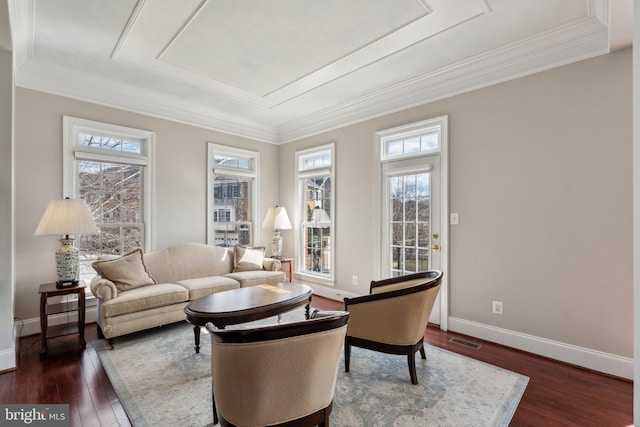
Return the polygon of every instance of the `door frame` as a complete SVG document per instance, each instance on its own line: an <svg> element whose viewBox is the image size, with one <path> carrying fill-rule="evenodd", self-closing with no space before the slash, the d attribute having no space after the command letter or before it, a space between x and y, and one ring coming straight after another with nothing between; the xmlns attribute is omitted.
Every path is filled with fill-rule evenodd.
<svg viewBox="0 0 640 427"><path fill-rule="evenodd" d="M438 127L440 134L440 151L429 153L429 155L440 155L440 215L441 219L440 242L440 267L443 273L443 277L440 292L440 329L446 331L448 327L449 289L448 285L449 233L450 229L449 214L449 202L448 135L448 115L438 117L407 125L384 130L375 133L376 155L375 163L376 177L373 190L375 207L373 219L376 239L374 239L374 263L375 280L386 278L386 272L382 272L382 238L383 234L382 223L384 198L383 194L384 174L382 170L383 140L390 136L415 131L419 129Z"/></svg>

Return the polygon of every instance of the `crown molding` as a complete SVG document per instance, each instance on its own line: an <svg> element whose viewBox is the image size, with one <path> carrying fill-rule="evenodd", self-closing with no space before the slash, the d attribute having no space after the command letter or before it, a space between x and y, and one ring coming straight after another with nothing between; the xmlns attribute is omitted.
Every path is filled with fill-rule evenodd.
<svg viewBox="0 0 640 427"><path fill-rule="evenodd" d="M35 0L25 0L23 1L9 0L7 4L9 11L9 18L11 23L14 60L16 68L20 67L24 63L33 58L34 32L34 18Z"/></svg>
<svg viewBox="0 0 640 427"><path fill-rule="evenodd" d="M360 98L290 121L280 125L279 142L285 143L380 116L396 112L488 86L608 53L608 31L596 17L590 17L486 53L419 76Z"/></svg>
<svg viewBox="0 0 640 427"><path fill-rule="evenodd" d="M16 74L16 85L26 88L98 104L196 126L269 143L277 143L278 134L276 126L259 123L219 111L202 104L190 102L183 98L163 95L156 92L77 70L55 65L32 59L23 65Z"/></svg>

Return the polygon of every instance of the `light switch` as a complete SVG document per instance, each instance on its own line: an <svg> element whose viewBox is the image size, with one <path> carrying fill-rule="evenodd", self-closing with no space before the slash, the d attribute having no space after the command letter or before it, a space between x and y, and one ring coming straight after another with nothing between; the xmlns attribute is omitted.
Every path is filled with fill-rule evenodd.
<svg viewBox="0 0 640 427"><path fill-rule="evenodd" d="M450 216L450 223L451 225L455 225L459 224L459 214L457 213L451 213Z"/></svg>

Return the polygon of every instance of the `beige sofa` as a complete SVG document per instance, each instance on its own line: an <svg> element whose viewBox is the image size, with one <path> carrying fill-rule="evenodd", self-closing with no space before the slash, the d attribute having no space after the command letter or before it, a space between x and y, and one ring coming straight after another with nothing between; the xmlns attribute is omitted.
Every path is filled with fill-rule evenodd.
<svg viewBox="0 0 640 427"><path fill-rule="evenodd" d="M92 264L98 274L91 282L91 291L98 301L98 314L97 321L101 336L107 338L112 346L115 337L186 319L184 307L191 301L206 295L247 286L282 283L287 275L279 271L281 266L278 260L264 257L264 248L250 248L239 246L232 248L217 247L196 243L186 243L144 254L140 248L121 257L102 257Z"/></svg>

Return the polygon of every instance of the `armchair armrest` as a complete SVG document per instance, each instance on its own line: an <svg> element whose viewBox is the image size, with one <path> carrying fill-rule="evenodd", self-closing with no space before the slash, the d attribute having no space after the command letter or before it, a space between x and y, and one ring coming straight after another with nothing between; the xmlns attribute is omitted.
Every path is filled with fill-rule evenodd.
<svg viewBox="0 0 640 427"><path fill-rule="evenodd" d="M262 263L263 265L264 270L271 271L277 271L281 269L281 261L277 259L273 258L264 258Z"/></svg>
<svg viewBox="0 0 640 427"><path fill-rule="evenodd" d="M100 276L95 276L92 280L90 286L91 291L95 297L99 299L103 302L110 300L118 297L118 291L114 283L107 279Z"/></svg>

